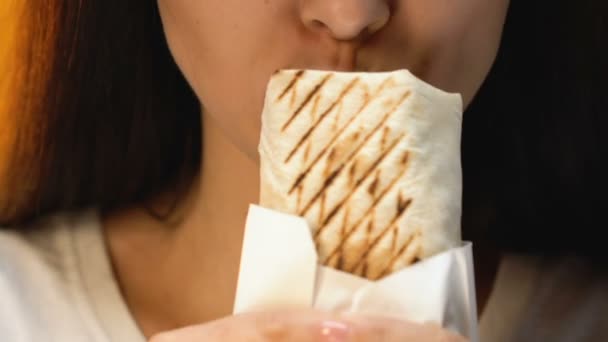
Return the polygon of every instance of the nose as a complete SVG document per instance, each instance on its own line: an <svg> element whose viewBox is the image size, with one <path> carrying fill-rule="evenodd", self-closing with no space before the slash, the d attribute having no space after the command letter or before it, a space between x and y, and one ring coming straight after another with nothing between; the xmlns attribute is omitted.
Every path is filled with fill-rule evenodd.
<svg viewBox="0 0 608 342"><path fill-rule="evenodd" d="M336 40L345 41L364 39L383 28L388 22L390 17L390 7L387 0L300 0L300 13L301 19L305 26L309 29L316 32L325 32Z"/></svg>

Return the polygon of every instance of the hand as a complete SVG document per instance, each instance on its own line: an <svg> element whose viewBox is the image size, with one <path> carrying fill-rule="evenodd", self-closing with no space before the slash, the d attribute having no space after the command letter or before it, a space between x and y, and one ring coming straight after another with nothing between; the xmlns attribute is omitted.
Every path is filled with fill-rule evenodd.
<svg viewBox="0 0 608 342"><path fill-rule="evenodd" d="M233 341L276 342L288 341L293 342L306 341L335 342L395 341L404 342L412 341L439 342L462 342L467 340L451 333L434 324L417 324L391 319L359 316L341 315L310 310L266 313L254 313L242 314L225 318L208 323L189 327L161 334L153 337L149 342L229 342Z"/></svg>

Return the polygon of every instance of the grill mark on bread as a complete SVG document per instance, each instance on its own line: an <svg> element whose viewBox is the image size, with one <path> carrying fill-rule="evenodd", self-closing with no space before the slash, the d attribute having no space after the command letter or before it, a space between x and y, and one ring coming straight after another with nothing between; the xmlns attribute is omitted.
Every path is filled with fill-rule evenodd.
<svg viewBox="0 0 608 342"><path fill-rule="evenodd" d="M345 212L340 230L340 235L342 239L345 235L346 233L346 229L348 226L348 218L350 214L350 207L351 206L347 207ZM344 264L344 260L342 252L338 255L338 259L336 267L338 269L342 269Z"/></svg>
<svg viewBox="0 0 608 342"><path fill-rule="evenodd" d="M402 156L401 163L402 165L406 165L408 163L410 155L407 151L405 154L404 152L403 158Z"/></svg>
<svg viewBox="0 0 608 342"><path fill-rule="evenodd" d="M346 159L338 168L338 169L331 174L332 178L331 181L326 180L321 188L311 199L305 207L298 215L305 215L318 198L320 194L326 190L333 181L334 178L343 170L344 166L350 162L359 152L373 136L386 122L399 106L402 103L408 98L411 92L407 91L395 105L387 112L379 123L365 137L359 145ZM383 153L365 173L363 177L358 180L355 187L359 187L363 181L376 166L380 163L405 135L403 133L393 144L389 150L383 152ZM349 194L348 198L357 190L355 189ZM344 202L342 202L337 208L338 210ZM335 213L332 209L332 214L336 214Z"/></svg>
<svg viewBox="0 0 608 342"><path fill-rule="evenodd" d="M353 186L357 169L358 163L359 162L358 159L355 159L351 165L351 166L349 169L349 179L348 184L351 188Z"/></svg>
<svg viewBox="0 0 608 342"><path fill-rule="evenodd" d="M336 134L325 148L323 148L310 165L299 175L287 194L290 195L296 187L300 185L309 173L310 171L320 160L327 152L329 148L339 137L341 133ZM345 128L354 120L356 116L350 118L348 123L342 128ZM329 151L334 151L335 149L333 148ZM355 133L358 134L359 132Z"/></svg>
<svg viewBox="0 0 608 342"><path fill-rule="evenodd" d="M293 109L295 106L296 100L298 97L298 88L293 88L293 91L292 89L291 94L289 102L289 109Z"/></svg>
<svg viewBox="0 0 608 342"><path fill-rule="evenodd" d="M361 184L382 161L397 145L402 137L396 139L391 148L383 152L366 171L362 177L357 180L353 189L330 213L328 218L320 220L319 223L323 221L322 226L326 225L330 218L334 216L337 212L344 204L356 191ZM346 162L342 163L336 170L331 173L329 177L326 177L326 180L321 188L309 201L302 211L300 213L301 216L305 215L322 193L324 193L342 171L351 159L352 155L351 154ZM353 154L356 154L365 144L368 139L366 139ZM373 135L374 130L371 135Z"/></svg>
<svg viewBox="0 0 608 342"><path fill-rule="evenodd" d="M382 276L409 261L415 262L423 249L420 235L411 231L409 226L409 216L397 220L395 224L385 227L396 213L411 215L416 207L411 208L412 201L420 201L415 195L409 201L402 196L403 176L391 179L399 173L405 175L410 154L395 151L365 179L360 188L352 188L373 161L368 157L376 157L393 142L391 138L402 132L387 132L394 121L388 121L381 132L377 132L366 146L374 147L372 156L363 155L361 151L368 152L365 146L353 158L344 162L367 132L362 132L359 137L352 134L357 128L357 116L352 116L352 103L344 105L346 112L337 111L343 106L341 101L313 133L308 136L291 158L291 162L298 163L295 177L290 177L287 185L295 180L289 193L298 192L298 212L318 187L327 184L310 210L308 219L319 219L312 223L316 237L321 230L317 227L324 217L349 191L357 192L326 220L329 224L324 233L321 245L325 253L334 249L328 242L340 244L339 252L333 254L332 265L338 263L339 268L350 268L356 260L356 274L371 275L370 279ZM288 134L293 130L306 131L310 129L309 124L314 124L328 103L323 94L332 86L330 80L301 111L295 118L284 134ZM380 94L378 99L369 100L371 93L367 84L355 87L356 99L362 109L369 105L381 113L396 103L395 95L400 95L403 91L389 89L390 95ZM306 89L302 88L304 80L296 81L291 91L284 89L282 106L286 107L291 96L292 106L282 114L291 115L312 85L306 81ZM387 205L390 216L378 222L368 219ZM324 140L330 141L322 150L315 139L322 131L327 133ZM367 198L363 202L364 208L353 206L359 195ZM373 202L372 211L369 216L362 212ZM365 253L364 260L358 260L361 253ZM367 110L364 114L380 114ZM381 170L384 178L377 176ZM287 151L292 150L293 146L287 146ZM338 187L343 191L334 193ZM331 237L331 241L326 241L325 237ZM389 182L394 184L385 189ZM351 254L350 247L356 247ZM341 87L347 84L342 80ZM377 115L374 121L381 119ZM392 100L384 101L389 96ZM334 134L338 128L340 133ZM352 225L357 220L359 224ZM345 100L350 101L351 96Z"/></svg>
<svg viewBox="0 0 608 342"><path fill-rule="evenodd" d="M338 246L334 248L328 256L323 263L324 264L334 256L340 248L342 248L346 241L357 229L367 218L368 216L372 216L372 221L375 220L375 212L376 208L379 203L393 188L397 183L404 175L407 172L408 168L404 167L401 171L389 184L374 201L371 206L364 214L352 227L347 233L344 239L340 240ZM315 241L318 240L319 236L321 232L321 227L319 227L314 237Z"/></svg>
<svg viewBox="0 0 608 342"><path fill-rule="evenodd" d="M337 113L334 118L331 131L335 133L338 129L338 125L342 115L343 111L343 102L340 102L337 109Z"/></svg>
<svg viewBox="0 0 608 342"><path fill-rule="evenodd" d="M328 74L308 93L304 100L287 121L283 126L281 130L283 133L298 115L306 106L313 98L323 87L329 79L334 75Z"/></svg>
<svg viewBox="0 0 608 342"><path fill-rule="evenodd" d="M322 188L325 188L331 185L337 176L340 171L334 171L332 174L332 166L335 158L336 150L332 149L328 156L324 171L323 172L323 177L325 180ZM316 196L320 196L321 200L320 204L319 215L317 219L317 223L321 221L325 214L325 207L326 193L323 191L319 191ZM309 205L303 209L306 211Z"/></svg>
<svg viewBox="0 0 608 342"><path fill-rule="evenodd" d="M311 146L311 142L309 141L305 149L304 156L304 162L306 163L308 160L310 154Z"/></svg>
<svg viewBox="0 0 608 342"><path fill-rule="evenodd" d="M297 197L296 208L299 209L301 205L302 198L302 194L303 188L302 186L298 186L297 191Z"/></svg>
<svg viewBox="0 0 608 342"><path fill-rule="evenodd" d="M371 233L374 229L375 215L375 210L371 212L371 216L365 230L365 245L364 250L367 249L368 244L369 245ZM368 265L367 259L358 269L364 277L367 272ZM344 246L343 244L334 252L339 258L343 258L344 252ZM340 241L346 241L347 235L342 233ZM345 268L343 264L337 269L344 270ZM352 273L356 273L357 269Z"/></svg>
<svg viewBox="0 0 608 342"><path fill-rule="evenodd" d="M387 265L374 280L379 279L389 274L394 267L395 263L399 260L409 251L412 246L416 249L412 256L410 260L406 261L406 264L410 265L415 263L419 260L418 255L420 252L420 241L419 243L420 235L418 234L412 234L404 243L396 254L394 254Z"/></svg>
<svg viewBox="0 0 608 342"><path fill-rule="evenodd" d="M328 178L329 173L330 174L335 158L337 151L336 153L336 148L332 148L327 158L327 161L325 169L323 173L324 178Z"/></svg>
<svg viewBox="0 0 608 342"><path fill-rule="evenodd" d="M399 198L397 204L397 212L400 213L404 211L410 204L411 203L411 199L406 198L401 194L400 193Z"/></svg>
<svg viewBox="0 0 608 342"><path fill-rule="evenodd" d="M276 100L277 101L278 101L282 100L285 95L293 88L294 88L297 83L305 73L305 71L304 70L300 70L295 73L295 74L291 81L289 82L287 86L281 93Z"/></svg>
<svg viewBox="0 0 608 342"><path fill-rule="evenodd" d="M339 174L345 165L343 163L338 169L333 171L325 180L321 188L300 212L299 216L304 216L316 201L320 198L325 196L325 190L332 184ZM323 215L325 210L323 202L320 210ZM323 219L321 218L319 222Z"/></svg>
<svg viewBox="0 0 608 342"><path fill-rule="evenodd" d="M383 130L383 133L381 141L381 149L384 149L386 145L388 137L388 135L390 132L390 128L387 126L385 126Z"/></svg>
<svg viewBox="0 0 608 342"><path fill-rule="evenodd" d="M395 251L398 235L398 226L393 226L392 231L391 249L391 253Z"/></svg>
<svg viewBox="0 0 608 342"><path fill-rule="evenodd" d="M348 222L350 214L350 206L349 206L345 209L345 213L344 215L340 232L341 232L341 236L344 236L346 233L346 227L348 227Z"/></svg>
<svg viewBox="0 0 608 342"><path fill-rule="evenodd" d="M351 270L356 268L366 259L369 254L373 249L381 240L387 232L389 232L394 225L398 224L399 219L404 216L405 213L410 206L414 199L408 198L403 204L399 203L398 207L400 210L396 214L391 221L380 233L377 237L373 239L371 243L361 256L359 258L355 265Z"/></svg>
<svg viewBox="0 0 608 342"><path fill-rule="evenodd" d="M348 195L341 200L332 210L322 223L322 226L326 226L330 222L332 218L342 207L357 191L360 186L388 155L392 152L405 136L405 134L403 134L395 139L389 148L384 151L372 164L363 174L356 182L353 188Z"/></svg>
<svg viewBox="0 0 608 342"><path fill-rule="evenodd" d="M368 193L373 196L371 197L375 196L380 178L380 174L381 170L377 170L374 179L368 188Z"/></svg>
<svg viewBox="0 0 608 342"><path fill-rule="evenodd" d="M325 212L326 195L324 192L320 200L319 221L325 214L324 210Z"/></svg>
<svg viewBox="0 0 608 342"><path fill-rule="evenodd" d="M327 266L334 267L335 267L335 263L334 261L336 260L330 260L327 265ZM318 248L317 250L319 250Z"/></svg>
<svg viewBox="0 0 608 342"><path fill-rule="evenodd" d="M294 155L308 138L316 129L319 125L338 104L340 104L343 98L348 95L348 94L360 80L358 77L350 82L344 89L338 97L320 116L316 121L306 132L300 139L293 149L290 152L285 160L285 163L288 163ZM283 129L284 130L288 124L286 124Z"/></svg>
<svg viewBox="0 0 608 342"><path fill-rule="evenodd" d="M371 234L374 229L375 217L375 210L373 210L371 216L371 217L366 227L366 246L368 246L370 241Z"/></svg>
<svg viewBox="0 0 608 342"><path fill-rule="evenodd" d="M383 229L381 233L370 242L369 241L369 237L371 237L371 231L367 231L369 235L366 236L366 243L363 254L359 258L350 269L341 269L350 273L355 273L356 270L362 267L365 269L368 261L367 257L369 254L385 235L387 232L391 231L393 227L398 226L398 222L404 215L407 209L413 200L409 199L407 202L408 204L402 212L397 212L389 224ZM338 251L339 254L343 248L343 244ZM365 277L367 277L367 273L361 274ZM375 216L373 219L375 220Z"/></svg>
<svg viewBox="0 0 608 342"><path fill-rule="evenodd" d="M405 210L409 205L408 203L408 199L404 198L402 194L400 194L398 199L397 206L397 212L401 212ZM399 229L398 225L394 225L392 229L392 231L391 252L394 252L397 242Z"/></svg>
<svg viewBox="0 0 608 342"><path fill-rule="evenodd" d="M334 268L339 270L343 269L344 265L344 259L342 254L338 254L340 255L337 255L337 260L335 265Z"/></svg>
<svg viewBox="0 0 608 342"><path fill-rule="evenodd" d="M367 249L370 243L371 233L372 233L374 229L375 217L375 209L372 213L371 217L366 230L365 249ZM368 272L369 267L369 263L367 259L366 259L362 266L362 272L361 272L364 277L366 277Z"/></svg>
<svg viewBox="0 0 608 342"><path fill-rule="evenodd" d="M313 121L313 122L317 120L317 114L319 103L322 97L320 94L317 94L313 102L313 106L311 112L311 121Z"/></svg>
<svg viewBox="0 0 608 342"><path fill-rule="evenodd" d="M366 93L366 97L365 101L357 111L357 113L351 117L348 121L334 136L330 141L318 154L313 161L296 179L296 180L290 189L287 195L291 195L295 188L304 180L311 170L327 152L330 146L332 146L336 141L358 116L363 110L379 96L384 88L390 83L394 83L391 77L381 83L381 84L371 97ZM356 136L355 141L358 140L359 136L362 133L358 130L353 137Z"/></svg>

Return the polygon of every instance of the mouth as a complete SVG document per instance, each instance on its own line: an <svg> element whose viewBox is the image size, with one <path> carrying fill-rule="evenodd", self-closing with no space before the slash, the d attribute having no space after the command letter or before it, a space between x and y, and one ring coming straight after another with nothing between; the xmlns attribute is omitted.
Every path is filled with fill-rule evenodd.
<svg viewBox="0 0 608 342"><path fill-rule="evenodd" d="M337 42L333 41L330 46L325 46L324 48L320 48L316 54L307 56L303 61L288 65L283 69L302 69L326 71L347 72L366 72L370 71L369 65L367 67L361 58L361 44L354 42Z"/></svg>
<svg viewBox="0 0 608 342"><path fill-rule="evenodd" d="M349 62L348 63L342 62L332 63L308 64L296 64L287 66L276 71L277 72L280 70L311 70L331 72L368 72L372 72L370 69L357 66L353 63Z"/></svg>

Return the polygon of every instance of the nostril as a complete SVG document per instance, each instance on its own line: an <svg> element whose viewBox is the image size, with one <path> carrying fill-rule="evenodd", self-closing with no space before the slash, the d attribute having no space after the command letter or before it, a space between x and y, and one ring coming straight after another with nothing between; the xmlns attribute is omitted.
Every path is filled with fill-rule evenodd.
<svg viewBox="0 0 608 342"><path fill-rule="evenodd" d="M334 39L343 41L358 40L366 39L384 27L388 22L390 15L390 8L386 0L300 0L301 12L301 19L305 26L317 33L329 34Z"/></svg>
<svg viewBox="0 0 608 342"><path fill-rule="evenodd" d="M366 27L367 32L368 34L372 34L380 30L387 25L390 19L391 13L389 12L385 14L387 15L382 15L379 20Z"/></svg>
<svg viewBox="0 0 608 342"><path fill-rule="evenodd" d="M326 26L321 20L315 19L311 21L311 24L312 28L317 29L322 29L326 28Z"/></svg>
<svg viewBox="0 0 608 342"><path fill-rule="evenodd" d="M374 33L373 32L372 30L369 26L364 28L363 29L359 35L359 39L364 40L365 40L370 36Z"/></svg>

